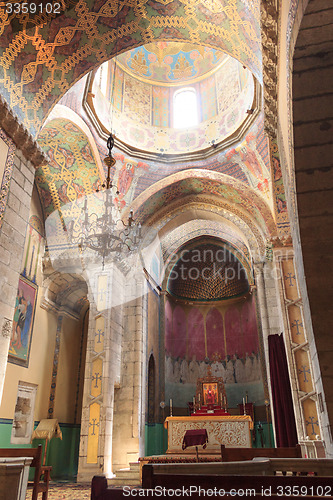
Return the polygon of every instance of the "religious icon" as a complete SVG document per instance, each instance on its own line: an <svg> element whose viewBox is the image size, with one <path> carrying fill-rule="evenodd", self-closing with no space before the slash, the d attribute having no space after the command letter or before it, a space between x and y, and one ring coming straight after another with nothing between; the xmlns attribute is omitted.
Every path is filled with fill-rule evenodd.
<svg viewBox="0 0 333 500"><path fill-rule="evenodd" d="M14 312L12 332L10 343L8 360L12 363L27 367L28 365L32 334L34 316L37 292L37 285L26 279L21 276L19 280Z"/></svg>
<svg viewBox="0 0 333 500"><path fill-rule="evenodd" d="M218 390L217 383L205 383L207 384L203 384L203 395L204 405L213 404L218 404Z"/></svg>

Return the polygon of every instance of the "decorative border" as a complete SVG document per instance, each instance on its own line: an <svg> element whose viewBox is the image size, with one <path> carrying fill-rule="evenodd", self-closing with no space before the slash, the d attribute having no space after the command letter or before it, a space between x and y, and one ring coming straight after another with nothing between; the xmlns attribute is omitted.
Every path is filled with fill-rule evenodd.
<svg viewBox="0 0 333 500"><path fill-rule="evenodd" d="M9 148L7 156L6 162L2 179L0 179L0 230L2 227L2 225L9 192L10 183L13 171L14 159L16 147L13 141L0 129L0 137L5 143Z"/></svg>

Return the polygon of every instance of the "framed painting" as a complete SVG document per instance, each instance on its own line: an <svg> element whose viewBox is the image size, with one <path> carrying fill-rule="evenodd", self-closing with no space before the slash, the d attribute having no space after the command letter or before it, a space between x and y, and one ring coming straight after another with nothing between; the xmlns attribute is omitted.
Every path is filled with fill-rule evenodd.
<svg viewBox="0 0 333 500"><path fill-rule="evenodd" d="M10 343L8 361L21 366L28 367L30 350L31 344L37 292L37 285L26 279L20 276L15 304L11 338Z"/></svg>
<svg viewBox="0 0 333 500"><path fill-rule="evenodd" d="M218 398L218 387L217 383L204 383L203 386L203 401L204 405L206 405L211 404L216 405L219 403Z"/></svg>

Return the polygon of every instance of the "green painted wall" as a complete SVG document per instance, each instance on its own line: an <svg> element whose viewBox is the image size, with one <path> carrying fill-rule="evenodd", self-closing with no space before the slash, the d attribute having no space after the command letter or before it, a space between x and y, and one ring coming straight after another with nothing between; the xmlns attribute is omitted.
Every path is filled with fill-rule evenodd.
<svg viewBox="0 0 333 500"><path fill-rule="evenodd" d="M80 425L62 424L60 423L63 439L54 438L49 442L47 451L46 464L52 466L51 480L68 480L75 481L77 476L80 430ZM26 448L37 447L38 444L45 444L45 440L33 440L32 444L24 445L12 445L10 441L12 426L12 420L8 419L0 419L0 448ZM38 423L34 423L36 428Z"/></svg>
<svg viewBox="0 0 333 500"><path fill-rule="evenodd" d="M145 456L160 455L165 453L167 449L167 431L162 424L157 423L155 424L145 424Z"/></svg>

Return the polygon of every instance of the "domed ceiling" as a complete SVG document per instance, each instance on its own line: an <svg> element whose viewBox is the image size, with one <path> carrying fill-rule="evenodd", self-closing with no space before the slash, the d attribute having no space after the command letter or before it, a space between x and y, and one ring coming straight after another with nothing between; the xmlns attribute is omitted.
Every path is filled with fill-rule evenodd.
<svg viewBox="0 0 333 500"><path fill-rule="evenodd" d="M249 288L246 272L244 268L235 255L224 247L213 241L209 242L202 241L191 247L185 247L179 253L179 258L172 270L169 277L167 288L169 293L177 298L197 301L220 300L239 296L248 292Z"/></svg>
<svg viewBox="0 0 333 500"><path fill-rule="evenodd" d="M149 159L158 158L163 161L176 161L204 150L210 155L215 147L234 136L234 141L239 138L239 133L256 114L256 84L251 72L235 59L219 50L191 43L177 42L157 42L136 48L121 54L114 60L104 63L97 71L91 83L83 105L102 134L109 135L111 130L128 153ZM190 121L185 125L176 126L177 103L175 99L183 89L190 89L195 97L190 109L183 111L184 115L189 114L193 107L197 107L197 120Z"/></svg>
<svg viewBox="0 0 333 500"><path fill-rule="evenodd" d="M184 82L192 82L207 76L212 70L216 70L227 57L223 52L212 48L183 42L164 42L152 43L133 49L122 54L117 57L117 64L125 71L129 74L137 78L156 84L178 84Z"/></svg>

